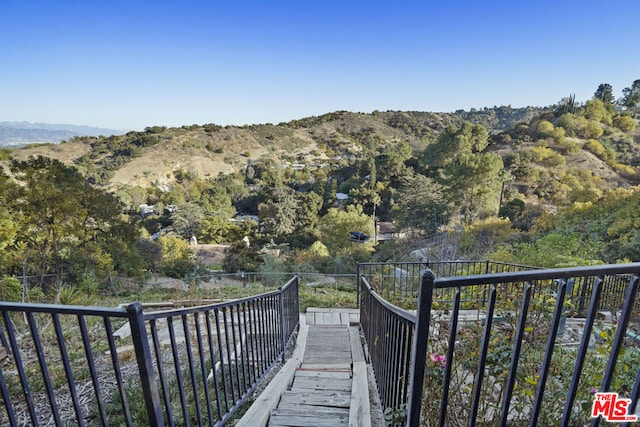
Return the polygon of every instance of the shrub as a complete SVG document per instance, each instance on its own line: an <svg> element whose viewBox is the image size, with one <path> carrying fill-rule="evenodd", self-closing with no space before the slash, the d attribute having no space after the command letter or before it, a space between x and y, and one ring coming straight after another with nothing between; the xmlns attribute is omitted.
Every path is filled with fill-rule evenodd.
<svg viewBox="0 0 640 427"><path fill-rule="evenodd" d="M542 120L537 124L536 128L536 132L539 137L548 137L552 135L554 131L555 128L554 128L553 124L548 121L544 120Z"/></svg>
<svg viewBox="0 0 640 427"><path fill-rule="evenodd" d="M16 302L21 301L22 297L22 285L17 279L12 277L5 276L0 279L0 301Z"/></svg>
<svg viewBox="0 0 640 427"><path fill-rule="evenodd" d="M561 166L566 164L566 159L560 154L551 149L543 147L535 147L531 149L532 157L535 162L546 165L550 167L554 167Z"/></svg>
<svg viewBox="0 0 640 427"><path fill-rule="evenodd" d="M630 132L636 129L636 121L632 117L625 115L619 115L613 118L613 126L620 130L624 132Z"/></svg>

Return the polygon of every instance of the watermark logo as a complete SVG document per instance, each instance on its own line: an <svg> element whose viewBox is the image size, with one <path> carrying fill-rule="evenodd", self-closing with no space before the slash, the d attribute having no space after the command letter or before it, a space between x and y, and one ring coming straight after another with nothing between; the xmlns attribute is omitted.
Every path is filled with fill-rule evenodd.
<svg viewBox="0 0 640 427"><path fill-rule="evenodd" d="M628 413L631 408L631 399L623 398L619 397L618 393L612 392L595 392L595 399L593 403L591 416L595 418L602 416L606 422L633 422L638 421L638 416Z"/></svg>

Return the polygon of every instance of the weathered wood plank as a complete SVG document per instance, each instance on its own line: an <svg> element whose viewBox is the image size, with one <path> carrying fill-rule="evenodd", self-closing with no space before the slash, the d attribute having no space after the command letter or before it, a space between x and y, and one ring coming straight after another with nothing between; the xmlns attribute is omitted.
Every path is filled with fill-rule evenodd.
<svg viewBox="0 0 640 427"><path fill-rule="evenodd" d="M315 317L313 313L309 312L308 311L305 315L306 323L309 325L315 325Z"/></svg>
<svg viewBox="0 0 640 427"><path fill-rule="evenodd" d="M348 412L337 412L315 411L311 405L305 411L301 411L277 408L272 411L271 420L275 423L296 426L339 426L348 424L349 416ZM331 408L335 410L336 408Z"/></svg>
<svg viewBox="0 0 640 427"><path fill-rule="evenodd" d="M329 393L307 392L303 392L285 391L282 395L281 401L292 404L305 405L328 406L341 407L348 408L350 404L351 396L350 392L333 391Z"/></svg>
<svg viewBox="0 0 640 427"><path fill-rule="evenodd" d="M325 417L321 418L317 417L293 416L283 415L285 416L272 415L272 417L274 424L269 424L272 425L298 427L329 427L344 426L348 425L348 417L344 419L329 417Z"/></svg>
<svg viewBox="0 0 640 427"><path fill-rule="evenodd" d="M351 391L352 383L352 379L350 378L343 379L337 378L326 378L304 377L295 377L295 378L291 387L291 391L302 390L300 389L311 390L328 390Z"/></svg>
<svg viewBox="0 0 640 427"><path fill-rule="evenodd" d="M333 378L340 379L351 378L351 374L350 370L328 370L302 369L300 368L296 371L295 376L296 378L301 377L310 377Z"/></svg>
<svg viewBox="0 0 640 427"><path fill-rule="evenodd" d="M305 368L312 367L316 367L322 369L341 369L341 367L351 368L351 360L350 356L334 357L329 358L327 357L319 356L317 357L304 357L303 363Z"/></svg>
<svg viewBox="0 0 640 427"><path fill-rule="evenodd" d="M350 427L371 427L371 411L369 397L368 375L366 365L364 360L354 363L353 370L353 380L351 396L349 422Z"/></svg>
<svg viewBox="0 0 640 427"><path fill-rule="evenodd" d="M317 369L338 370L351 369L351 364L349 360L349 363L313 363L311 364L302 362L304 363L300 366L305 369Z"/></svg>
<svg viewBox="0 0 640 427"><path fill-rule="evenodd" d="M321 414L328 413L332 414L349 415L349 409L347 408L331 406L324 406L304 405L281 402L278 406L277 410L288 411L295 411L301 412L312 411L317 414Z"/></svg>
<svg viewBox="0 0 640 427"><path fill-rule="evenodd" d="M340 313L336 311L332 311L331 314L331 318L330 320L332 324L341 324L341 320Z"/></svg>
<svg viewBox="0 0 640 427"><path fill-rule="evenodd" d="M351 353L353 363L361 362L365 362L364 356L364 352L362 346L362 341L361 341L359 328L355 327L350 327L349 330L350 343Z"/></svg>

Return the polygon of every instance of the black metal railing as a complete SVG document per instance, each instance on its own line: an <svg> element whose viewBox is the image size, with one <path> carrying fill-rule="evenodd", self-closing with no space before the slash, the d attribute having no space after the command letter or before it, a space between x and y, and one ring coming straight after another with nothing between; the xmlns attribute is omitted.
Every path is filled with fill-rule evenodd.
<svg viewBox="0 0 640 427"><path fill-rule="evenodd" d="M374 314L380 319L391 316L412 319L396 307L390 307L382 314L370 308L369 300L381 300L363 274L360 278L362 299L361 315L370 324L382 324L377 329L369 326L365 334L380 391L382 406L394 409L407 403L407 425L583 425L589 422L594 392L617 392L631 399L631 408L636 407L640 394L640 307L637 294L640 263L437 278L430 270L423 273L414 327L411 355L407 353L401 333L396 337L381 320L371 319ZM462 298L465 290L474 287L487 294L486 303L481 309L465 310ZM606 322L599 319L606 289L620 293L613 312L614 322ZM569 322L568 316L577 314L574 292L576 288L586 297L585 317ZM393 360L410 360L408 385L404 379L408 374L393 372ZM382 342L389 349L401 348L398 355L382 356L374 350ZM383 396L384 384L396 382L402 386L391 391L391 396ZM447 302L438 299L439 290L452 290L453 298ZM598 418L591 422L597 426Z"/></svg>
<svg viewBox="0 0 640 427"><path fill-rule="evenodd" d="M446 261L430 262L421 262L361 263L357 265L357 277L364 276L373 289L385 299L403 308L416 310L417 298L423 272L430 270L437 277L453 277L537 270L542 268L530 266L491 261ZM597 308L601 310L614 311L619 309L624 301L624 291L628 278L618 275L605 278L602 290L602 295ZM589 296L593 288L593 277L583 277L569 283L566 296L574 303L572 309L579 315L584 315L589 303ZM460 300L464 308L485 308L488 300L488 288L479 286L468 286L461 290ZM452 302L456 293L450 288L439 288L434 291L434 301L438 304ZM507 292L507 287L503 286L502 291Z"/></svg>
<svg viewBox="0 0 640 427"><path fill-rule="evenodd" d="M375 376L382 408L398 408L407 402L411 348L415 327L415 315L399 308L388 302L374 291L365 278L361 275L360 291L360 321L363 334L367 345L369 357Z"/></svg>
<svg viewBox="0 0 640 427"><path fill-rule="evenodd" d="M0 424L16 426L26 425L73 424L82 425L220 425L231 417L275 364L285 358L285 350L298 326L298 281L295 277L279 290L226 303L158 312L144 312L141 304L135 303L121 309L95 308L53 305L0 303L1 322L0 333L0 392L2 396L0 407Z"/></svg>

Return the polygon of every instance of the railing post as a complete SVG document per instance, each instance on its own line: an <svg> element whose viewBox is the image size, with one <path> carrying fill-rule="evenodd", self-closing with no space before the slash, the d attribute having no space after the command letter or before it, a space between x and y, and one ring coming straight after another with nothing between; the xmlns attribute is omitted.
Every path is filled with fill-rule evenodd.
<svg viewBox="0 0 640 427"><path fill-rule="evenodd" d="M358 261L356 264L356 288L357 304L357 308L360 308L361 301L360 288L360 264Z"/></svg>
<svg viewBox="0 0 640 427"><path fill-rule="evenodd" d="M282 287L278 287L279 295L280 309L279 307L280 315L280 325L281 345L282 353L281 358L283 365L286 361L285 348L286 347L285 318L284 292Z"/></svg>
<svg viewBox="0 0 640 427"><path fill-rule="evenodd" d="M132 303L127 307L127 311L132 334L132 338L139 370L144 400L148 416L149 425L161 427L165 426L163 417L159 394L158 392L151 354L143 318L143 306L139 303Z"/></svg>
<svg viewBox="0 0 640 427"><path fill-rule="evenodd" d="M415 427L419 426L424 380L429 332L430 316L434 286L435 276L431 270L426 270L422 276L421 286L419 290L415 329L412 346L408 405L407 410L407 427Z"/></svg>

